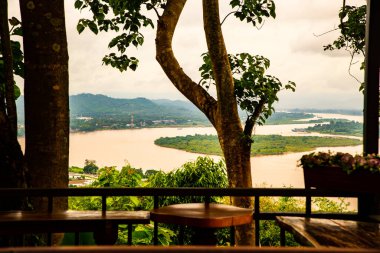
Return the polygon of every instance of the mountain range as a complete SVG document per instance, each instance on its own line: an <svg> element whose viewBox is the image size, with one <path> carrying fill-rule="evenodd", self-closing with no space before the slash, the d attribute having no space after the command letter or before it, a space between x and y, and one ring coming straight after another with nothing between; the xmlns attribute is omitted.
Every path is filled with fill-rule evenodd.
<svg viewBox="0 0 380 253"><path fill-rule="evenodd" d="M92 117L115 116L124 117L133 115L134 119L149 119L153 120L166 119L185 119L199 121L207 121L207 118L191 103L186 101L162 99L152 100L140 97L140 98L129 99L113 98L99 94L81 93L83 94L73 95L69 97L70 107L70 116L72 119L78 117ZM20 123L24 123L24 101L22 96L17 101L17 105L19 121Z"/></svg>

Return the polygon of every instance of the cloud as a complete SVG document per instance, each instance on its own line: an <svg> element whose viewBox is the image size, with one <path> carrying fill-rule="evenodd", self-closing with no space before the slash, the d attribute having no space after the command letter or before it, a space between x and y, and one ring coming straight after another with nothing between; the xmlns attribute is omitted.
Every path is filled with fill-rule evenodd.
<svg viewBox="0 0 380 253"><path fill-rule="evenodd" d="M324 52L322 47L337 37L337 33L331 33L318 37L313 35L323 33L336 27L339 22L338 13L342 1L320 0L277 0L277 19L266 19L264 26L259 30L230 16L222 27L227 47L229 53L247 52L267 56L271 61L271 66L268 73L278 76L283 82L290 80L297 82L297 92L281 94L281 104L284 108L297 107L356 107L361 104L362 96L357 90L358 84L348 75L347 71L350 58L344 51ZM88 30L79 35L76 30L76 24L79 19L89 14L74 9L74 0L65 0L66 23L70 60L70 93L75 94L83 92L100 93L117 97L137 97L185 99L172 85L158 64L155 59L155 30L149 29L144 30L145 41L144 46L138 49L130 48L130 54L139 58L140 65L137 71L120 72L108 66L103 66L101 60L104 55L109 53L108 44L114 34L108 33L101 33L95 36ZM177 27L173 43L174 51L182 67L196 82L199 78L198 69L201 63L200 55L207 50L203 26L203 17L200 0L187 1L187 3ZM222 18L230 12L229 1L220 1ZM18 16L18 1L8 1L12 15ZM364 0L348 1L360 4L366 4ZM357 76L363 75L354 66Z"/></svg>

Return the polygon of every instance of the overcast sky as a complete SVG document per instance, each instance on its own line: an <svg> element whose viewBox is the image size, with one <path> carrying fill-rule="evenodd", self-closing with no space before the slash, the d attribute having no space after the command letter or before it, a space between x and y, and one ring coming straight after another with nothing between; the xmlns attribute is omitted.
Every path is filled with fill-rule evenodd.
<svg viewBox="0 0 380 253"><path fill-rule="evenodd" d="M283 82L290 80L296 82L297 88L295 93L285 91L280 94L280 103L275 107L279 109L294 108L335 108L362 109L363 97L358 90L359 84L347 74L350 58L346 51L323 52L323 46L333 41L340 33L332 32L319 37L314 35L324 33L337 27L339 23L338 13L342 0L277 0L277 19L268 19L260 30L238 21L231 15L223 25L223 30L228 52L233 53L247 52L253 54L263 55L271 60L271 66L268 73L277 76ZM145 30L145 44L137 50L132 47L129 55L139 57L140 65L137 71L129 71L121 73L117 70L107 66L102 65L101 58L108 53L107 45L113 34L100 33L96 36L86 29L80 36L76 30L76 25L79 18L85 17L88 13L81 13L73 8L74 0L65 0L66 16L66 24L69 48L70 88L70 94L87 93L104 94L113 97L126 98L143 97L152 98L185 99L174 87L170 82L155 59L154 30L150 29ZM200 79L198 69L201 63L201 54L207 51L202 21L201 0L188 0L176 30L173 46L178 59L183 68L197 83ZM10 8L10 15L19 16L17 0L9 0ZM228 0L221 0L221 17L229 12ZM358 63L352 67L353 73L362 80L363 72L359 71L359 62L363 59L357 59ZM364 4L365 0L352 0L348 3L359 4Z"/></svg>

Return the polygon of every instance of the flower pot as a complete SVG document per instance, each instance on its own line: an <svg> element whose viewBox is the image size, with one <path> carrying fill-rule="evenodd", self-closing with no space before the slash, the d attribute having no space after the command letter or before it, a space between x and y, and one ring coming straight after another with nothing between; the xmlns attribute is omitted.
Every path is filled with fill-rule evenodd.
<svg viewBox="0 0 380 253"><path fill-rule="evenodd" d="M314 167L312 168L304 168L304 172L305 188L312 188L329 190L350 191L361 192L365 192L380 193L380 173L372 173L369 171L355 171L349 175L339 167Z"/></svg>

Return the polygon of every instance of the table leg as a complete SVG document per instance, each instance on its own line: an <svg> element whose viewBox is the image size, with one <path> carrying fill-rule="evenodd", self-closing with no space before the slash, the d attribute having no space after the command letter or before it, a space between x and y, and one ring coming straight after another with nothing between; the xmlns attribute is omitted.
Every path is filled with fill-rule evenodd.
<svg viewBox="0 0 380 253"><path fill-rule="evenodd" d="M215 233L215 229L213 228L194 228L193 243L196 245L216 245L217 243L217 239Z"/></svg>

